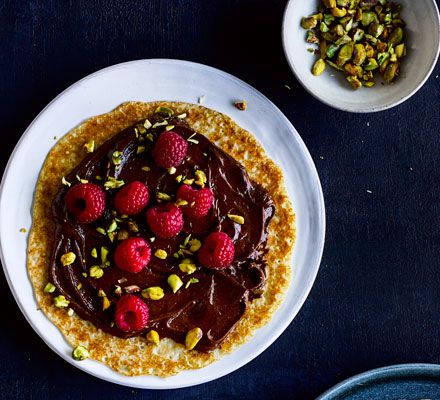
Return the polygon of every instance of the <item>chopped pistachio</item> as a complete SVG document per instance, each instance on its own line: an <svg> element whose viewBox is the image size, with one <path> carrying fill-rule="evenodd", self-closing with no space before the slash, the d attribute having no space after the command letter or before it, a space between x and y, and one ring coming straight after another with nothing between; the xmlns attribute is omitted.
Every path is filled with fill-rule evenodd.
<svg viewBox="0 0 440 400"><path fill-rule="evenodd" d="M141 294L144 298L154 300L159 300L163 298L164 296L164 292L162 288L157 286L153 287L150 287L143 290Z"/></svg>
<svg viewBox="0 0 440 400"><path fill-rule="evenodd" d="M116 189L121 187L126 184L125 183L123 180L118 180L113 177L108 177L106 182L104 183L104 187L107 189Z"/></svg>
<svg viewBox="0 0 440 400"><path fill-rule="evenodd" d="M148 341L157 345L159 344L160 340L159 334L154 330L152 330L147 333L146 338Z"/></svg>
<svg viewBox="0 0 440 400"><path fill-rule="evenodd" d="M193 263L192 263L190 259L186 258L180 263L179 264L179 269L183 272L189 275L195 272L197 268L197 266Z"/></svg>
<svg viewBox="0 0 440 400"><path fill-rule="evenodd" d="M114 220L113 219L107 230L107 233L111 233L115 231L116 230L118 226L116 221Z"/></svg>
<svg viewBox="0 0 440 400"><path fill-rule="evenodd" d="M73 349L72 356L76 361L80 361L84 360L89 357L89 353L87 349L83 346L79 345L80 346L77 346Z"/></svg>
<svg viewBox="0 0 440 400"><path fill-rule="evenodd" d="M167 257L167 253L166 251L161 249L157 249L154 254L155 256L156 257L160 259L166 259Z"/></svg>
<svg viewBox="0 0 440 400"><path fill-rule="evenodd" d="M145 166L140 169L147 172L148 172L152 169L149 168L151 167Z"/></svg>
<svg viewBox="0 0 440 400"><path fill-rule="evenodd" d="M171 199L171 198L168 194L160 192L158 192L156 196L156 198L160 200L164 200L167 201Z"/></svg>
<svg viewBox="0 0 440 400"><path fill-rule="evenodd" d="M187 244L188 244L191 237L191 234L189 234L185 239L183 245L183 246L187 246Z"/></svg>
<svg viewBox="0 0 440 400"><path fill-rule="evenodd" d="M182 175L178 175L175 179L179 184L183 178L183 176Z"/></svg>
<svg viewBox="0 0 440 400"><path fill-rule="evenodd" d="M106 297L106 295L103 289L99 289L98 292L98 297Z"/></svg>
<svg viewBox="0 0 440 400"><path fill-rule="evenodd" d="M128 231L124 230L120 230L118 234L117 239L121 241L129 238L129 234Z"/></svg>
<svg viewBox="0 0 440 400"><path fill-rule="evenodd" d="M153 134L149 133L146 135L146 138L152 142L154 141L154 137Z"/></svg>
<svg viewBox="0 0 440 400"><path fill-rule="evenodd" d="M136 154L144 153L146 151L146 147L144 146L138 146L136 152Z"/></svg>
<svg viewBox="0 0 440 400"><path fill-rule="evenodd" d="M134 221L128 221L128 229L132 232L136 233L140 231L139 230L137 223Z"/></svg>
<svg viewBox="0 0 440 400"><path fill-rule="evenodd" d="M105 229L101 228L103 227L99 227L95 229L97 230L96 231L104 235L106 235L106 233Z"/></svg>
<svg viewBox="0 0 440 400"><path fill-rule="evenodd" d="M235 107L240 110L243 111L245 111L247 109L247 105L246 101L238 101L234 103Z"/></svg>
<svg viewBox="0 0 440 400"><path fill-rule="evenodd" d="M194 183L194 179L185 179L183 182L184 184L191 185Z"/></svg>
<svg viewBox="0 0 440 400"><path fill-rule="evenodd" d="M122 160L122 154L124 153L117 151L115 151L112 156L112 161L114 165L118 165L121 164Z"/></svg>
<svg viewBox="0 0 440 400"><path fill-rule="evenodd" d="M182 113L182 114L177 115L177 118L182 119L187 117L187 114L186 113Z"/></svg>
<svg viewBox="0 0 440 400"><path fill-rule="evenodd" d="M76 254L72 252L70 252L63 254L60 258L60 260L63 266L67 266L73 264L76 258Z"/></svg>
<svg viewBox="0 0 440 400"><path fill-rule="evenodd" d="M93 153L95 145L95 143L93 139L92 141L90 141L84 144L83 147L88 153Z"/></svg>
<svg viewBox="0 0 440 400"><path fill-rule="evenodd" d="M58 138L58 136L54 136L54 140L57 140Z"/></svg>
<svg viewBox="0 0 440 400"><path fill-rule="evenodd" d="M167 282L171 289L172 289L173 293L176 293L183 284L182 279L181 281L180 277L175 274L173 274L168 277Z"/></svg>
<svg viewBox="0 0 440 400"><path fill-rule="evenodd" d="M92 266L89 271L90 278L91 277L97 279L101 278L102 277L104 273L103 269L99 266L95 265L97 266Z"/></svg>
<svg viewBox="0 0 440 400"><path fill-rule="evenodd" d="M182 206L188 205L188 202L187 201L182 199L178 199L175 203L175 204L177 207Z"/></svg>
<svg viewBox="0 0 440 400"><path fill-rule="evenodd" d="M199 250L201 247L201 241L195 238L191 240L190 239L189 245L190 243L190 250L191 252L195 252Z"/></svg>
<svg viewBox="0 0 440 400"><path fill-rule="evenodd" d="M227 217L231 220L239 224L244 224L245 221L243 217L241 216L231 214L227 214Z"/></svg>
<svg viewBox="0 0 440 400"><path fill-rule="evenodd" d="M97 253L97 249L95 248L94 247L91 251L91 255L93 258L97 258L98 257Z"/></svg>
<svg viewBox="0 0 440 400"><path fill-rule="evenodd" d="M166 120L161 122L157 122L151 127L156 128L160 126L164 126L168 125L168 123Z"/></svg>
<svg viewBox="0 0 440 400"><path fill-rule="evenodd" d="M122 294L122 288L120 286L116 285L115 288L114 292L117 296L121 296Z"/></svg>
<svg viewBox="0 0 440 400"><path fill-rule="evenodd" d="M140 291L140 287L136 285L131 285L124 287L124 289L125 292L130 294L139 292Z"/></svg>
<svg viewBox="0 0 440 400"><path fill-rule="evenodd" d="M199 141L198 140L189 138L188 140L187 138L187 141L195 144L199 144Z"/></svg>
<svg viewBox="0 0 440 400"><path fill-rule="evenodd" d="M104 264L105 264L107 260L109 252L109 249L107 247L103 246L102 246L100 250L101 261L103 265Z"/></svg>
<svg viewBox="0 0 440 400"><path fill-rule="evenodd" d="M103 300L102 309L103 311L107 309L111 306L111 303L109 299L105 296L104 298L103 296Z"/></svg>
<svg viewBox="0 0 440 400"><path fill-rule="evenodd" d="M174 115L174 111L171 109L167 107L163 106L160 106L156 108L155 113L161 114L161 115L170 117Z"/></svg>
<svg viewBox="0 0 440 400"><path fill-rule="evenodd" d="M142 125L137 125L137 127L139 131L140 134L142 134L146 133L146 128Z"/></svg>
<svg viewBox="0 0 440 400"><path fill-rule="evenodd" d="M20 232L25 233L28 231L24 228L22 228L21 227Z"/></svg>
<svg viewBox="0 0 440 400"><path fill-rule="evenodd" d="M62 184L67 186L70 187L71 185L71 183L66 180L64 176L62 178Z"/></svg>
<svg viewBox="0 0 440 400"><path fill-rule="evenodd" d="M59 308L63 308L68 307L69 303L69 300L66 299L64 295L60 295L54 298L54 305Z"/></svg>
<svg viewBox="0 0 440 400"><path fill-rule="evenodd" d="M175 126L173 125L167 125L165 128L166 131L168 131L172 130Z"/></svg>
<svg viewBox="0 0 440 400"><path fill-rule="evenodd" d="M82 287L82 283L80 283L77 285L77 289L80 290Z"/></svg>
<svg viewBox="0 0 440 400"><path fill-rule="evenodd" d="M207 180L206 174L201 170L197 170L195 171L196 179L195 183L198 185L203 187L205 184Z"/></svg>
<svg viewBox="0 0 440 400"><path fill-rule="evenodd" d="M206 96L204 95L202 96L200 96L198 100L198 103L201 104L206 100Z"/></svg>
<svg viewBox="0 0 440 400"><path fill-rule="evenodd" d="M188 350L192 350L197 344L203 336L203 331L199 328L198 327L191 329L187 334L185 340L185 346Z"/></svg>
<svg viewBox="0 0 440 400"><path fill-rule="evenodd" d="M67 313L70 317L71 316L74 314L74 310L71 308L70 307L67 311Z"/></svg>
<svg viewBox="0 0 440 400"><path fill-rule="evenodd" d="M175 258L179 258L179 254L176 252L174 253L173 254L174 259Z"/></svg>
<svg viewBox="0 0 440 400"><path fill-rule="evenodd" d="M188 280L185 286L185 290L186 289L190 286L191 283L197 283L200 281L196 278L190 278L192 279Z"/></svg>
<svg viewBox="0 0 440 400"><path fill-rule="evenodd" d="M144 123L144 127L147 129L149 129L152 125L151 123L147 118Z"/></svg>
<svg viewBox="0 0 440 400"><path fill-rule="evenodd" d="M83 277L87 277L88 276L87 273L83 272L82 275Z"/></svg>
<svg viewBox="0 0 440 400"><path fill-rule="evenodd" d="M168 168L168 173L171 175L175 174L176 170L176 169L175 167L172 167Z"/></svg>
<svg viewBox="0 0 440 400"><path fill-rule="evenodd" d="M155 237L152 237L150 238L149 239L152 244L156 239Z"/></svg>
<svg viewBox="0 0 440 400"><path fill-rule="evenodd" d="M95 179L100 181L101 179L102 181L102 177L98 175L97 176L96 174Z"/></svg>
<svg viewBox="0 0 440 400"><path fill-rule="evenodd" d="M44 293L53 293L56 289L56 288L52 283L48 282L44 288L44 290L43 288Z"/></svg>

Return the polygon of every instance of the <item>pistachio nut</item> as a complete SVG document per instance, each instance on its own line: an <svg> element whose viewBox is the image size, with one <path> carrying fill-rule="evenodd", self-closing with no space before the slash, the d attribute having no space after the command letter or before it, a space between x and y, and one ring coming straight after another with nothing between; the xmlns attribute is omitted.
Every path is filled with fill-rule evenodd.
<svg viewBox="0 0 440 400"><path fill-rule="evenodd" d="M164 292L162 288L157 286L153 287L150 287L143 290L141 294L144 298L154 300L159 300L163 298L164 296Z"/></svg>
<svg viewBox="0 0 440 400"><path fill-rule="evenodd" d="M136 285L130 285L125 287L124 286L124 291L127 293L131 294L136 293L140 291L140 287Z"/></svg>
<svg viewBox="0 0 440 400"><path fill-rule="evenodd" d="M316 27L317 25L317 20L313 15L312 17L305 18L307 17L302 18L301 25L304 29L312 29Z"/></svg>
<svg viewBox="0 0 440 400"><path fill-rule="evenodd" d="M387 66L387 67L384 74L384 78L387 82L391 84L394 81L398 74L400 66L399 67L399 63L395 62L391 63Z"/></svg>
<svg viewBox="0 0 440 400"><path fill-rule="evenodd" d="M54 305L59 308L63 308L68 307L69 303L69 300L66 299L64 295L60 295L54 298Z"/></svg>
<svg viewBox="0 0 440 400"><path fill-rule="evenodd" d="M321 58L317 60L313 67L312 71L313 75L317 76L321 75L324 71L326 67L324 60Z"/></svg>
<svg viewBox="0 0 440 400"><path fill-rule="evenodd" d="M199 328L198 327L191 329L187 334L185 340L185 345L186 349L191 350L195 347L202 337L203 335L203 331Z"/></svg>
<svg viewBox="0 0 440 400"><path fill-rule="evenodd" d="M227 213L227 217L234 222L239 224L241 225L245 223L244 217L238 215L228 214ZM325 61L320 59L324 65L324 68L321 73L322 73L325 68ZM318 75L316 74L314 73L314 75Z"/></svg>
<svg viewBox="0 0 440 400"><path fill-rule="evenodd" d="M104 297L103 298L102 310L104 310L108 309L111 305L111 303L109 299L106 296Z"/></svg>
<svg viewBox="0 0 440 400"><path fill-rule="evenodd" d="M152 330L147 333L146 338L148 341L157 345L159 344L160 340L160 338L158 332L154 330Z"/></svg>
<svg viewBox="0 0 440 400"><path fill-rule="evenodd" d="M347 10L345 8L341 8L335 7L330 10L330 11L333 16L338 17L343 17L347 14Z"/></svg>
<svg viewBox="0 0 440 400"><path fill-rule="evenodd" d="M73 264L76 258L76 254L72 252L70 252L63 254L60 258L60 260L63 266L69 266L69 265Z"/></svg>
<svg viewBox="0 0 440 400"><path fill-rule="evenodd" d="M99 266L95 265L97 266L92 266L89 271L89 276L93 278L98 279L102 277L104 273L103 269Z"/></svg>
<svg viewBox="0 0 440 400"><path fill-rule="evenodd" d="M195 272L197 268L195 264L191 262L192 261L188 258L185 258L185 259L180 262L182 263L179 263L179 269L183 272L188 274L188 275L193 273Z"/></svg>
<svg viewBox="0 0 440 400"><path fill-rule="evenodd" d="M347 72L351 75L353 75L359 78L360 80L363 76L363 71L361 67L359 66L348 63L344 65L344 67Z"/></svg>
<svg viewBox="0 0 440 400"><path fill-rule="evenodd" d="M336 0L323 0L323 2L324 6L328 8L332 8L336 7Z"/></svg>
<svg viewBox="0 0 440 400"><path fill-rule="evenodd" d="M167 282L171 289L172 289L173 293L176 293L180 288L183 284L182 279L181 281L180 277L175 274L173 274L168 277Z"/></svg>
<svg viewBox="0 0 440 400"><path fill-rule="evenodd" d="M390 44L395 47L396 46L402 42L403 38L403 31L401 27L397 27L390 35L388 40L388 44Z"/></svg>
<svg viewBox="0 0 440 400"><path fill-rule="evenodd" d="M355 44L354 48L353 57L353 63L358 66L362 65L364 62L366 58L366 52L365 47L361 44Z"/></svg>
<svg viewBox="0 0 440 400"><path fill-rule="evenodd" d="M167 257L167 252L165 250L161 249L157 249L154 254L155 256L156 257L160 259L166 259Z"/></svg>
<svg viewBox="0 0 440 400"><path fill-rule="evenodd" d="M56 289L56 288L52 283L48 282L44 288L44 290L43 288L44 293L53 293Z"/></svg>
<svg viewBox="0 0 440 400"><path fill-rule="evenodd" d="M347 81L350 83L353 88L353 89L358 90L361 86L362 88L362 83L359 81L357 77L349 75L349 76L346 77Z"/></svg>
<svg viewBox="0 0 440 400"><path fill-rule="evenodd" d="M76 361L80 361L84 360L89 357L89 353L86 347L79 345L74 348L72 352L72 356Z"/></svg>
<svg viewBox="0 0 440 400"><path fill-rule="evenodd" d="M339 52L336 60L336 64L341 67L347 62L351 60L353 54L354 46L353 42L351 42L344 45Z"/></svg>
<svg viewBox="0 0 440 400"><path fill-rule="evenodd" d="M174 111L171 109L167 107L163 106L160 106L156 108L155 113L165 116L166 116L170 117L174 115Z"/></svg>
<svg viewBox="0 0 440 400"><path fill-rule="evenodd" d="M191 252L197 252L201 247L201 241L195 238L189 241L190 249Z"/></svg>

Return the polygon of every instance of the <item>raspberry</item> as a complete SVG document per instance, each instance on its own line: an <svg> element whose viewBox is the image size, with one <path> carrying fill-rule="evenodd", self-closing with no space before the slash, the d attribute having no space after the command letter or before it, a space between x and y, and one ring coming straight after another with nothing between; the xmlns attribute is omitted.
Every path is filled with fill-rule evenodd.
<svg viewBox="0 0 440 400"><path fill-rule="evenodd" d="M105 205L106 201L104 191L98 186L91 183L79 183L69 189L64 198L67 209L76 219L79 223L89 223L98 219L103 213L105 209Z"/></svg>
<svg viewBox="0 0 440 400"><path fill-rule="evenodd" d="M209 234L206 238L203 245L198 254L198 259L200 263L207 267L220 269L229 266L232 262L234 258L234 244L228 235L222 232L217 232Z"/></svg>
<svg viewBox="0 0 440 400"><path fill-rule="evenodd" d="M205 216L208 212L212 205L213 199L213 194L210 188L206 188L199 190L194 189L188 185L183 185L178 189L177 194L178 199L186 200L188 203L188 205L182 207L182 211L187 215L191 217L198 218Z"/></svg>
<svg viewBox="0 0 440 400"><path fill-rule="evenodd" d="M148 210L146 214L148 223L150 227L154 234L161 238L170 238L176 236L181 230L183 226L183 218L182 211L172 203L168 203L163 205L153 207Z"/></svg>
<svg viewBox="0 0 440 400"><path fill-rule="evenodd" d="M126 294L121 297L116 305L115 316L115 322L116 326L125 332L140 330L146 326L149 316L149 311L147 306L141 299L134 295Z"/></svg>
<svg viewBox="0 0 440 400"><path fill-rule="evenodd" d="M187 141L183 139L180 135L172 131L166 131L161 134L154 147L152 153L152 155L155 160L155 162L159 167L166 168L178 166L182 161L186 154L187 150Z"/></svg>
<svg viewBox="0 0 440 400"><path fill-rule="evenodd" d="M114 204L117 210L122 214L130 215L134 215L140 213L145 207L148 203L149 199L149 193L146 185L138 181L134 181L122 187L115 197Z"/></svg>
<svg viewBox="0 0 440 400"><path fill-rule="evenodd" d="M135 273L141 271L149 262L151 255L151 250L144 239L139 237L132 237L122 241L116 248L114 256L114 261L119 269Z"/></svg>

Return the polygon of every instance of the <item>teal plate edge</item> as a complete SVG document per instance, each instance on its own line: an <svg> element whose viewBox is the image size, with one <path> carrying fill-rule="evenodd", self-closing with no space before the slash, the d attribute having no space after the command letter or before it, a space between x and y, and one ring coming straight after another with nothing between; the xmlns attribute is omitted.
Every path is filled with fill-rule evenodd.
<svg viewBox="0 0 440 400"><path fill-rule="evenodd" d="M319 396L316 400L408 400L440 400L440 365L432 364L400 364L371 370L354 376L338 384Z"/></svg>

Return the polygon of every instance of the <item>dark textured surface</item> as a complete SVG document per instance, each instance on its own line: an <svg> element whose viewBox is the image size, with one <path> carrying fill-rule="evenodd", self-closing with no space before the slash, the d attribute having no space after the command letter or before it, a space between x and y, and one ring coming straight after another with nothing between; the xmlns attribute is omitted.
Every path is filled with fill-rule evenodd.
<svg viewBox="0 0 440 400"><path fill-rule="evenodd" d="M287 398L311 399L341 380L365 370L395 363L419 362L440 363L440 341L437 327L440 314L440 223L440 197L438 186L440 175L439 135L440 63L423 88L410 100L394 109L376 114L360 115L339 112L321 104L306 93L291 74L284 57L280 39L281 20L286 1L240 0L124 0L34 0L30 1L0 0L0 120L2 124L0 170L5 166L9 155L25 128L45 105L62 90L85 75L112 64L140 58L177 58L203 63L226 71L246 81L271 99L293 123L305 141L318 168L326 201L328 227L323 261L315 285L299 314L280 338L259 357L239 370L214 382L187 389L168 391L133 390L98 380L72 367L53 353L33 331L19 311L3 275L0 279L3 326L0 332L2 355L0 359L0 394L1 398L130 399L207 399Z"/></svg>

